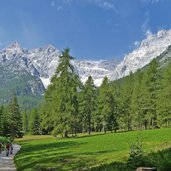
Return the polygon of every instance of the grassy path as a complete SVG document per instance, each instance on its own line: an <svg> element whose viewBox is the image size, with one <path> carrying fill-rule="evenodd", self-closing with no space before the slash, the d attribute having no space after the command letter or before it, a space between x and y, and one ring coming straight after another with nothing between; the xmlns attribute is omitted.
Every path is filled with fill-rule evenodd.
<svg viewBox="0 0 171 171"><path fill-rule="evenodd" d="M13 161L15 154L16 156L16 153L20 150L20 146L15 144L13 146L13 154L8 156L7 158L6 155L6 151L3 151L0 155L0 170L3 171L16 171L16 168L14 164L14 159Z"/></svg>

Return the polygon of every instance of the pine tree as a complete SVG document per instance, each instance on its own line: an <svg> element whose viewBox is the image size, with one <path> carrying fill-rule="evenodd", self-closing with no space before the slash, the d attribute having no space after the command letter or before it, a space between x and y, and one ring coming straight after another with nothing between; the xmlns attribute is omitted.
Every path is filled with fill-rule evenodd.
<svg viewBox="0 0 171 171"><path fill-rule="evenodd" d="M157 111L158 115L158 120L160 124L160 126L168 126L170 125L171 115L171 102L170 104L171 98L171 63L166 66L166 67L163 72L161 70L161 72L163 76L164 77L160 78L161 84L161 86L158 92Z"/></svg>
<svg viewBox="0 0 171 171"><path fill-rule="evenodd" d="M112 95L111 91L109 89L109 81L107 77L105 77L102 84L99 89L98 104L99 113L100 113L102 117L102 120L103 130L105 134L107 130L113 131L114 130L116 131L118 129L117 116L116 108L114 98Z"/></svg>
<svg viewBox="0 0 171 171"><path fill-rule="evenodd" d="M22 121L23 129L24 133L27 133L29 130L29 126L28 115L26 111L22 112Z"/></svg>
<svg viewBox="0 0 171 171"><path fill-rule="evenodd" d="M122 121L123 119L122 123L125 130L126 128L128 131L133 129L134 114L131 111L131 105L132 97L134 82L133 74L131 72L130 75L125 78L124 79L123 83L121 84L123 84L121 90L120 99L119 99L121 112L122 114Z"/></svg>
<svg viewBox="0 0 171 171"><path fill-rule="evenodd" d="M22 136L22 118L20 110L17 99L16 95L14 94L13 98L11 100L9 107L10 121L11 133L11 137L14 138L21 138Z"/></svg>
<svg viewBox="0 0 171 171"><path fill-rule="evenodd" d="M87 130L89 135L90 135L94 124L93 122L94 114L96 107L96 92L94 82L91 76L89 76L84 86L83 95L82 107L83 117L84 129L86 129Z"/></svg>
<svg viewBox="0 0 171 171"><path fill-rule="evenodd" d="M154 59L149 65L146 71L145 72L145 76L144 78L146 90L145 91L145 106L145 113L146 123L148 123L150 127L156 127L157 125L157 95L159 87L159 81L158 83L159 73L158 71L159 65L156 59Z"/></svg>
<svg viewBox="0 0 171 171"><path fill-rule="evenodd" d="M10 137L11 135L11 119L9 111L9 106L3 106L2 110L3 114L3 119L2 117L3 123L3 136L7 136Z"/></svg>
<svg viewBox="0 0 171 171"><path fill-rule="evenodd" d="M37 110L35 109L33 109L32 114L33 119L32 122L32 127L31 131L32 129L32 134L35 135L40 135L41 134L40 129L40 118Z"/></svg>
<svg viewBox="0 0 171 171"><path fill-rule="evenodd" d="M144 120L143 116L144 118L143 112L144 114L144 100L145 102L144 96L145 92L144 88L144 84L143 79L144 79L144 75L142 71L138 70L136 74L133 76L135 77L134 80L134 84L132 97L131 106L131 112L135 115L134 119L135 117L134 127L140 129L144 128L143 127Z"/></svg>
<svg viewBox="0 0 171 171"><path fill-rule="evenodd" d="M57 82L56 76L57 75L53 76L51 80L51 84L48 87L48 88L45 93L45 101L42 105L41 112L40 110L41 116L40 114L41 118L41 123L42 131L47 134L49 134L54 130L55 124L54 119L56 115L57 108L59 108L58 103L55 103L58 101L53 97L58 95L55 94L57 94L56 90L55 85L57 85L59 84L55 82Z"/></svg>
<svg viewBox="0 0 171 171"><path fill-rule="evenodd" d="M47 108L42 117L44 121L43 125L48 124L53 124L53 135L62 134L62 136L67 137L69 133L76 133L77 131L77 124L78 106L78 102L77 97L78 89L80 82L78 76L75 74L73 65L71 64L71 60L73 60L73 56L72 58L69 53L69 49L65 49L60 57L59 64L56 71L55 75L52 77L51 81L51 85L49 86L45 96Z"/></svg>

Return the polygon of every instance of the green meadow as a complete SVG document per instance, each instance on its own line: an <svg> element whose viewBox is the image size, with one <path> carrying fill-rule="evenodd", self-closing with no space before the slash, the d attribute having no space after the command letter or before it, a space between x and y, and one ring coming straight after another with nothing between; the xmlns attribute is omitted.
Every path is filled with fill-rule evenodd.
<svg viewBox="0 0 171 171"><path fill-rule="evenodd" d="M21 145L22 147L18 153L15 158L15 163L19 171L27 170L30 171L52 171L75 170L117 170L114 165L120 165L124 167L129 155L130 149L131 144L136 142L138 137L142 141L144 152L149 155L154 154L166 149L168 150L171 145L171 128L162 129L139 131L134 131L118 133L96 134L90 136L86 135L79 135L79 137L62 139L63 138L55 138L51 136L25 136L23 139L17 140L17 143Z"/></svg>

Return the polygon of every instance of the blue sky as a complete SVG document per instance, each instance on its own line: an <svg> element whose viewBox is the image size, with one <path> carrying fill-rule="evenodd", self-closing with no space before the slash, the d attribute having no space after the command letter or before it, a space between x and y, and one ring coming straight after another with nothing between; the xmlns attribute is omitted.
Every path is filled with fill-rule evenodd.
<svg viewBox="0 0 171 171"><path fill-rule="evenodd" d="M12 42L17 41L21 44L21 46L29 49L39 47L48 44L52 44L60 50L66 47L71 48L71 54L78 59L116 59L120 60L125 56L123 55L130 52L135 48L137 43L146 37L147 32L155 33L162 29L171 29L171 0L0 0L0 49Z"/></svg>

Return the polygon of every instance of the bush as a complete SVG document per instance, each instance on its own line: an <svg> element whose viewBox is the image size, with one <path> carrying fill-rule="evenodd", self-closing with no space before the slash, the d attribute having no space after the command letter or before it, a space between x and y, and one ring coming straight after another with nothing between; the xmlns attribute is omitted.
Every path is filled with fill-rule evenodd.
<svg viewBox="0 0 171 171"><path fill-rule="evenodd" d="M127 162L128 168L132 169L133 170L137 168L138 167L143 166L145 162L144 161L144 157L143 157L144 155L142 143L140 140L137 140L137 142L132 144L131 143L130 150L130 154Z"/></svg>

